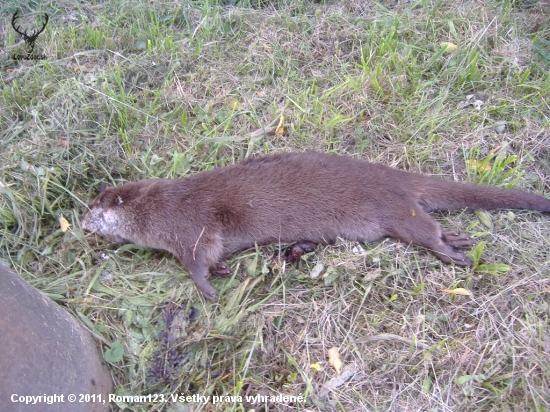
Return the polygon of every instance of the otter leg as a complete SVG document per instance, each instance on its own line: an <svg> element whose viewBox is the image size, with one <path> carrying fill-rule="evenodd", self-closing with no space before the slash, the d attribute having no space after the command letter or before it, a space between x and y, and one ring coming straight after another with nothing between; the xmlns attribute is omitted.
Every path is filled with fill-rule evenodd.
<svg viewBox="0 0 550 412"><path fill-rule="evenodd" d="M218 302L218 295L208 280L208 267L212 265L208 263L205 255L197 255L194 260L192 253L179 256L182 265L186 269L198 290L203 294L205 298L213 302ZM214 267L219 268L219 264L215 264Z"/></svg>
<svg viewBox="0 0 550 412"><path fill-rule="evenodd" d="M209 268L210 273L217 276L226 277L230 276L233 272L230 266L223 260L221 260L214 265Z"/></svg>
<svg viewBox="0 0 550 412"><path fill-rule="evenodd" d="M217 302L218 298L216 290L212 286L208 280L208 265L200 263L196 261L192 261L183 263L183 265L188 271L190 276L198 290L203 294L205 298L213 302Z"/></svg>
<svg viewBox="0 0 550 412"><path fill-rule="evenodd" d="M197 243L188 249L182 250L179 256L181 263L188 272L191 278L199 291L203 294L205 298L213 302L217 302L218 298L217 293L208 280L209 272L209 267L213 267L217 273L226 272L231 268L222 260L223 252L223 242L221 237L217 232L211 233L208 232L197 236Z"/></svg>
<svg viewBox="0 0 550 412"><path fill-rule="evenodd" d="M455 249L470 246L476 243L464 233L450 232L443 232L438 223L430 217L428 213L417 210L413 216L408 210L401 219L396 219L400 224L390 227L387 231L390 237L394 237L406 243L416 244L424 247L430 250L437 258L446 263L453 263L462 266L471 266L472 262L464 253Z"/></svg>

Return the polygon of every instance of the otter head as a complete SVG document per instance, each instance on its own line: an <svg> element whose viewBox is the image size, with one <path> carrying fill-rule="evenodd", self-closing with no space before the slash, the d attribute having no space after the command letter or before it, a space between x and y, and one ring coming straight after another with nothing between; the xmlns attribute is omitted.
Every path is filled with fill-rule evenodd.
<svg viewBox="0 0 550 412"><path fill-rule="evenodd" d="M119 243L140 243L140 236L137 232L144 227L144 222L139 222L139 213L135 212L140 209L138 204L140 196L141 188L138 183L129 183L122 186L106 188L93 200L89 207L82 217L81 222L82 228L87 231L98 234L106 238Z"/></svg>

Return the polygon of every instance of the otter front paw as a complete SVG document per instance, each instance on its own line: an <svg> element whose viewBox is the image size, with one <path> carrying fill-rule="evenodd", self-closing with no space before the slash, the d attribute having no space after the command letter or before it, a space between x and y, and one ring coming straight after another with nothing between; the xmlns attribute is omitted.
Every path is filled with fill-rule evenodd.
<svg viewBox="0 0 550 412"><path fill-rule="evenodd" d="M213 288L205 276L195 276L191 273L191 277L195 284L198 290L203 294L205 298L213 302L217 302L218 298L216 290Z"/></svg>

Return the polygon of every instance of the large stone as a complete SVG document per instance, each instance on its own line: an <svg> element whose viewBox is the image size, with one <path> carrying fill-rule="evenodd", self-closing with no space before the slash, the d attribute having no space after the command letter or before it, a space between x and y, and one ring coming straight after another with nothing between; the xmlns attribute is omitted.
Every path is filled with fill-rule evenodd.
<svg viewBox="0 0 550 412"><path fill-rule="evenodd" d="M89 332L66 311L42 293L23 280L19 276L0 264L0 411L62 412L103 412L109 409L108 395L114 390L110 373L96 344ZM75 401L71 402L69 395L76 395Z"/></svg>

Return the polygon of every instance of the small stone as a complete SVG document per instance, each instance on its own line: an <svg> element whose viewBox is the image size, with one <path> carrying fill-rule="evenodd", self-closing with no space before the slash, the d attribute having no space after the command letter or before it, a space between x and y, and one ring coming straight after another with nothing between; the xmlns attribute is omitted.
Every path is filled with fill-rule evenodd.
<svg viewBox="0 0 550 412"><path fill-rule="evenodd" d="M498 134L502 134L505 130L506 128L506 124L504 123L500 123L502 124L497 124L495 127L495 129Z"/></svg>
<svg viewBox="0 0 550 412"><path fill-rule="evenodd" d="M136 40L135 47L136 49L141 51L146 49L146 42L143 40L138 40L137 42Z"/></svg>

